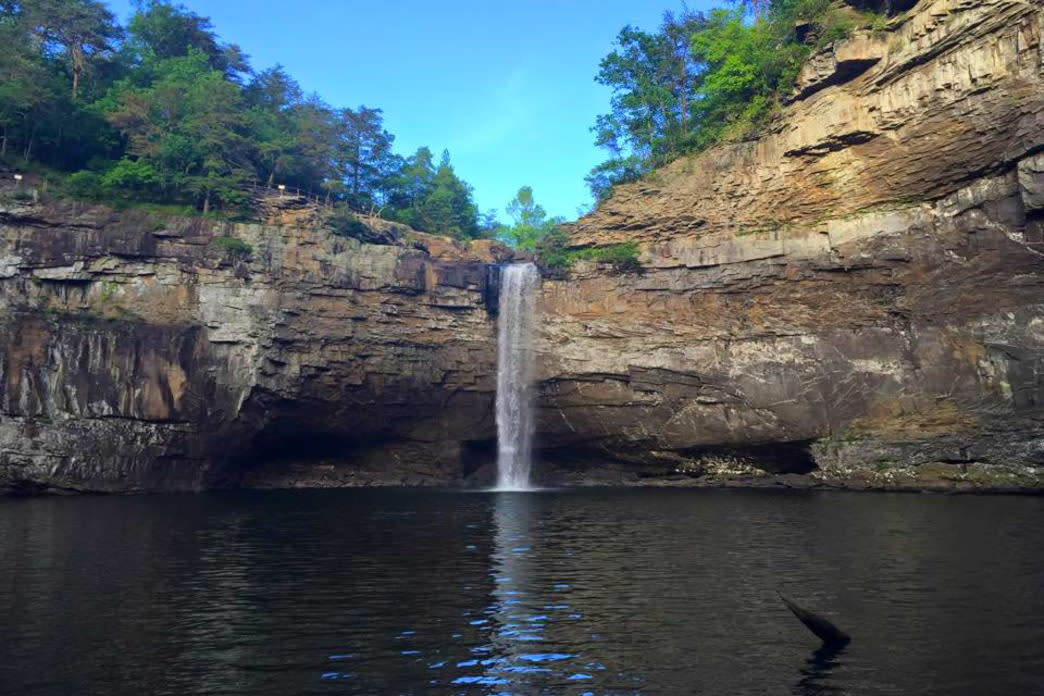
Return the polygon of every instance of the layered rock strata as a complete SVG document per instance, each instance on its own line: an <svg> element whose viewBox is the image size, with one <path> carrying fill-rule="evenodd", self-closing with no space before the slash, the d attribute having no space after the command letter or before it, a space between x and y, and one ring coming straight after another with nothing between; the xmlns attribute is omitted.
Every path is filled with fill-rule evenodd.
<svg viewBox="0 0 1044 696"><path fill-rule="evenodd" d="M466 246L428 235L398 231L397 243L363 244L309 224L272 226L163 219L71 203L11 202L11 190L0 218L0 481L8 490L170 490L246 484L283 485L451 482L460 479L470 440L491 440L495 353L494 328L483 303L487 265L506 251L486 242ZM354 462L346 470L330 462Z"/></svg>
<svg viewBox="0 0 1044 696"><path fill-rule="evenodd" d="M864 32L815 56L802 70L793 105L760 140L721 147L674 163L642 182L625 186L572 230L577 245L600 245L639 240L644 271L626 276L590 267L573 281L545 285L548 321L543 422L546 443L571 458L582 452L641 463L674 462L677 473L696 475L753 466L760 471L809 472L819 481L861 485L1040 486L1044 479L1044 218L1044 86L1041 5L1013 0L923 2L876 35ZM765 454L784 446L792 451L786 462Z"/></svg>

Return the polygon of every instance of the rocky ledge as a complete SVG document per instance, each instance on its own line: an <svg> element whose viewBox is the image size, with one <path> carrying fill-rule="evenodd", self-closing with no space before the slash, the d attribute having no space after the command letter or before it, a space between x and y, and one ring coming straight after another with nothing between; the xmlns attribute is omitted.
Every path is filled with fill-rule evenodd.
<svg viewBox="0 0 1044 696"><path fill-rule="evenodd" d="M569 484L829 486L963 490L1044 490L1044 13L1038 3L1003 0L923 0L875 33L864 32L819 53L803 69L790 104L759 140L720 146L625 187L569 231L577 247L636 240L642 251L642 268L632 274L581 262L569 278L544 280L538 435L542 481ZM60 201L33 202L0 189L0 486L6 492L190 490L229 486L261 487L487 483L494 454L495 319L490 267L511 253L487 241L463 245L372 220L363 241L332 235L309 208L273 205L266 225L166 218Z"/></svg>

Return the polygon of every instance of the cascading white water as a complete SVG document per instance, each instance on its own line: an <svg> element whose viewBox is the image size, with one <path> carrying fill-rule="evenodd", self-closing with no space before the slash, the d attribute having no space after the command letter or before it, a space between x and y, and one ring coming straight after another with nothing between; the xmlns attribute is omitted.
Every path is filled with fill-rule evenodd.
<svg viewBox="0 0 1044 696"><path fill-rule="evenodd" d="M529 488L533 429L532 398L534 370L532 335L537 319L537 306L536 299L540 278L539 270L531 263L508 265L501 269L499 295L497 392L496 397L496 418L498 434L497 483L498 490L524 490Z"/></svg>

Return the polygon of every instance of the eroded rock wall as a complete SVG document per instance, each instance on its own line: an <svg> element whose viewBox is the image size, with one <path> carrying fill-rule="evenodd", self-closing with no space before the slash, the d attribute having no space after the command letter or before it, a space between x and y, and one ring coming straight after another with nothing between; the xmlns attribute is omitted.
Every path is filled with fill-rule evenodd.
<svg viewBox="0 0 1044 696"><path fill-rule="evenodd" d="M545 284L547 329L541 430L547 446L564 458L599 456L696 476L722 469L813 470L820 481L862 485L1041 486L1044 461L1044 211L1041 204L1044 121L1040 4L1011 0L924 0L877 35L863 33L818 55L802 73L794 101L765 138L722 147L676 162L647 180L626 186L572 229L577 245L603 245L636 238L642 249L643 272L628 275L585 266L574 281ZM754 450L773 443L791 448L790 465Z"/></svg>
<svg viewBox="0 0 1044 696"><path fill-rule="evenodd" d="M0 485L9 489L137 490L196 489L219 485L318 485L447 482L461 479L468 442L493 438L494 328L483 303L487 264L505 252L485 242L468 246L413 232L394 244L361 244L309 224L274 227L189 220L170 221L79 204L10 202L0 214ZM234 238L253 246L249 258L221 246L219 238ZM383 454L380 466L341 468L345 462L366 463L376 448Z"/></svg>

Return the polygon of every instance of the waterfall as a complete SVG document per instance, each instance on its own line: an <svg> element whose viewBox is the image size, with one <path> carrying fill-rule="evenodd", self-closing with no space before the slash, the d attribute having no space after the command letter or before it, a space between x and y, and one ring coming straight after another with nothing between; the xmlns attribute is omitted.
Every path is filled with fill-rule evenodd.
<svg viewBox="0 0 1044 696"><path fill-rule="evenodd" d="M533 367L532 333L537 320L536 297L541 276L533 263L507 265L501 269L499 297L497 389L496 400L496 418L498 435L497 488L501 490L524 490L529 488L532 440L534 425L532 409Z"/></svg>

